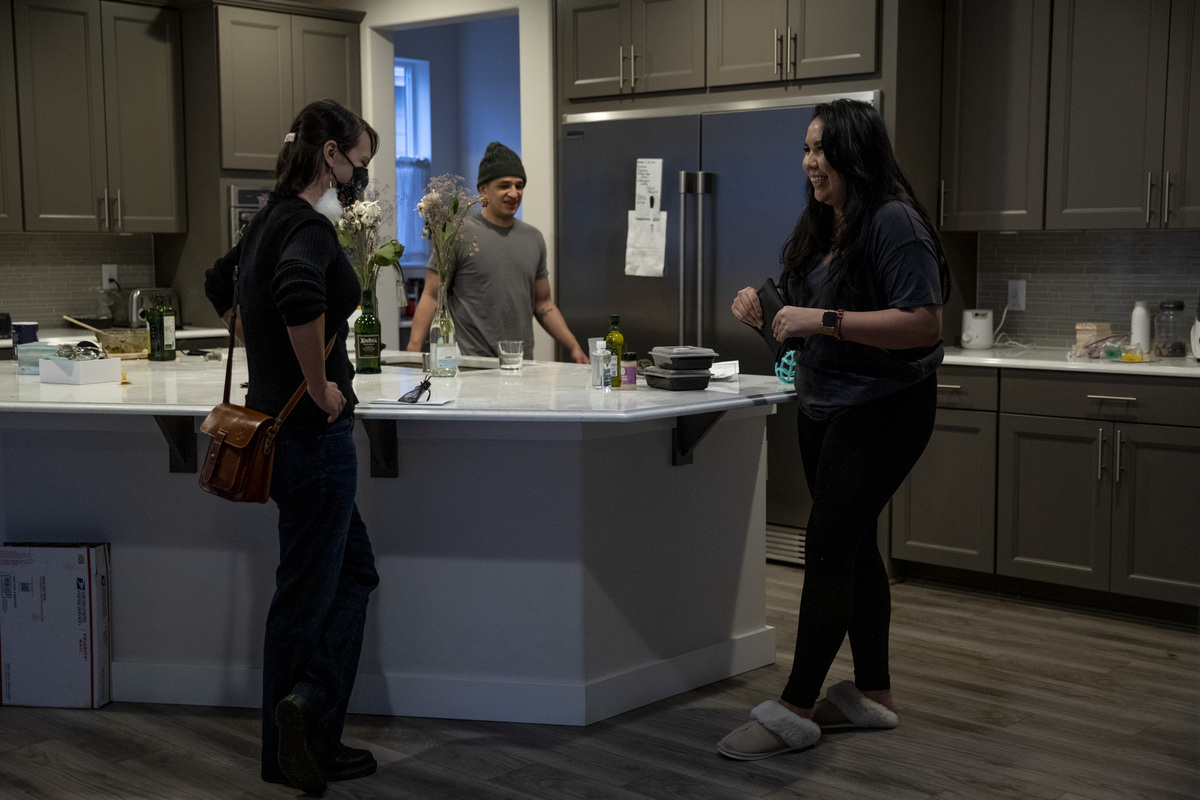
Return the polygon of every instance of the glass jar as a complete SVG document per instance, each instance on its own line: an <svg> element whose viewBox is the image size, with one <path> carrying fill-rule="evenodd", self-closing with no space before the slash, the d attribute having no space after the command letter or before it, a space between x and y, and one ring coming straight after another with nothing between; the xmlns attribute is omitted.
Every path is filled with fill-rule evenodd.
<svg viewBox="0 0 1200 800"><path fill-rule="evenodd" d="M1184 301L1173 300L1160 302L1159 311L1154 320L1154 353L1160 357L1181 357L1187 355L1189 331L1184 318Z"/></svg>

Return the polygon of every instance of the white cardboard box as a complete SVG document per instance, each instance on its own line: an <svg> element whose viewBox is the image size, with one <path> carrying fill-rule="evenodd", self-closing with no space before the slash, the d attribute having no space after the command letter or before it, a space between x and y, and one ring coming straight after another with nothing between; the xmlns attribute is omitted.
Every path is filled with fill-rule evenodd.
<svg viewBox="0 0 1200 800"><path fill-rule="evenodd" d="M111 656L109 576L110 548L108 543L84 544L10 543L0 546L0 704L30 706L98 708L108 703L111 696Z"/></svg>
<svg viewBox="0 0 1200 800"><path fill-rule="evenodd" d="M45 383L76 384L87 384L107 382L121 383L121 358L109 358L86 361L74 361L57 358L42 358L39 363L40 382Z"/></svg>

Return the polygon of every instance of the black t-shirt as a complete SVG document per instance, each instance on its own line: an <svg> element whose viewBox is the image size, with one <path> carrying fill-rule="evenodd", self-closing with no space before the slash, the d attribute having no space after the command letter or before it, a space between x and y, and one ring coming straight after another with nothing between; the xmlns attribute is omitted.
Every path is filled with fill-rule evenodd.
<svg viewBox="0 0 1200 800"><path fill-rule="evenodd" d="M334 226L301 197L282 197L272 192L268 204L250 221L240 242L206 272L206 295L220 315L232 307L234 267L238 267L240 318L244 333L249 375L246 406L264 413L278 414L304 378L286 329L311 322L325 314L325 337L336 334L336 340L325 365L327 379L336 383L347 400L340 419L351 416L357 401L352 384L354 372L347 353L348 319L360 302L361 288L355 273L338 242ZM326 415L306 392L289 417L285 425L324 426Z"/></svg>
<svg viewBox="0 0 1200 800"><path fill-rule="evenodd" d="M796 274L789 277L786 286L789 302L806 307L852 311L868 311L892 308L910 309L942 303L936 244L914 209L898 200L885 203L865 228L866 281L861 294L843 288L840 292L826 282L829 270L825 263L810 271L803 282ZM890 350L818 335L807 337L796 353L796 388L799 403L808 417L826 420L846 408L874 400L914 384L934 373L944 357L941 342L931 347Z"/></svg>

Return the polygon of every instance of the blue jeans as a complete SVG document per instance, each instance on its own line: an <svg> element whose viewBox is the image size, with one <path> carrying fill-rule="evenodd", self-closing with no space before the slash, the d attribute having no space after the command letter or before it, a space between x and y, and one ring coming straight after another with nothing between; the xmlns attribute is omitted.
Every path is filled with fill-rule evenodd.
<svg viewBox="0 0 1200 800"><path fill-rule="evenodd" d="M379 581L366 529L356 506L357 464L352 417L315 430L283 425L278 440L270 495L279 509L280 562L276 572L276 589L267 617L264 650L262 771L265 780L283 777L278 765L278 734L273 709L284 696L294 692L304 697L328 740L330 756L336 755L362 647L368 597Z"/></svg>

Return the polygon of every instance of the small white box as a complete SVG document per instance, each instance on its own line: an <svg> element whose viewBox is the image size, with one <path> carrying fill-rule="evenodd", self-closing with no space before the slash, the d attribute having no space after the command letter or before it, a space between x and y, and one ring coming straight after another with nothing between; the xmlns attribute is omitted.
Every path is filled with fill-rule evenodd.
<svg viewBox="0 0 1200 800"><path fill-rule="evenodd" d="M88 544L11 543L0 546L0 705L93 708L103 707L111 698L110 590L109 583L110 546L106 543Z"/></svg>
<svg viewBox="0 0 1200 800"><path fill-rule="evenodd" d="M111 358L83 361L75 361L57 358L42 358L39 363L39 375L42 383L74 384L88 384L121 381L121 359Z"/></svg>

